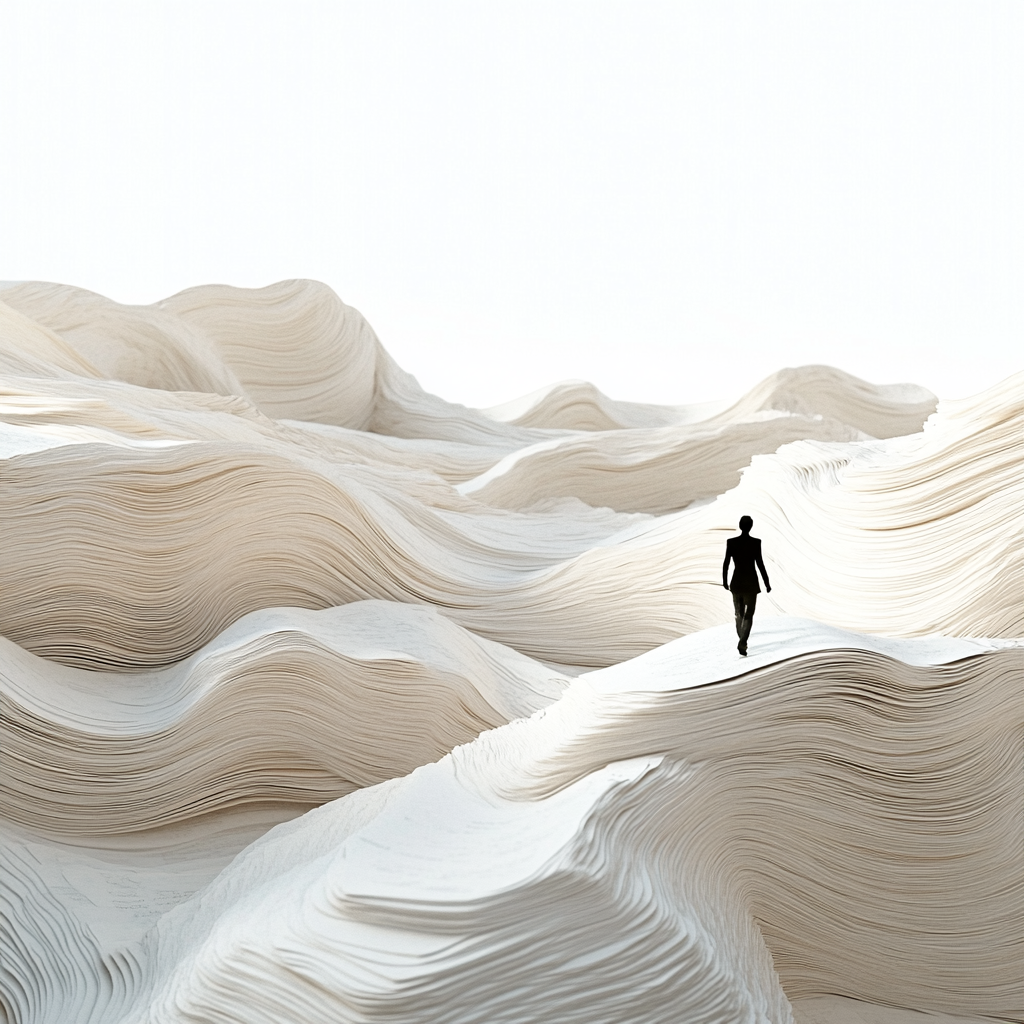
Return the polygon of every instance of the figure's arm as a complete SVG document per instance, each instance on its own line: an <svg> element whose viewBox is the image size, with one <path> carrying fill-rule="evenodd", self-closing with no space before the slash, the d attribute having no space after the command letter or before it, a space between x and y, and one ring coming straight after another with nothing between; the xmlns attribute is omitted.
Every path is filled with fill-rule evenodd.
<svg viewBox="0 0 1024 1024"><path fill-rule="evenodd" d="M759 544L756 554L756 564L760 571L761 576L765 584L766 592L771 592L771 587L768 576L763 561Z"/></svg>
<svg viewBox="0 0 1024 1024"><path fill-rule="evenodd" d="M722 569L722 573L723 587L728 589L728 569L731 556L728 546L727 546L725 558Z"/></svg>

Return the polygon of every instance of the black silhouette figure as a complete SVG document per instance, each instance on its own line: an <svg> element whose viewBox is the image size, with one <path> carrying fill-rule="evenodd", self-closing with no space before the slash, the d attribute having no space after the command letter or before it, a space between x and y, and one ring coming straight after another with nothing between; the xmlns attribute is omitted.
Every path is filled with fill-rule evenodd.
<svg viewBox="0 0 1024 1024"><path fill-rule="evenodd" d="M751 631L757 595L760 591L755 565L763 578L767 592L772 591L761 553L761 540L749 535L754 521L745 514L739 521L740 536L730 538L727 542L726 554L723 566L723 586L731 591L734 605L736 628L739 639L737 649L742 656L747 656L747 642ZM735 564L731 582L728 581L728 570L730 559Z"/></svg>

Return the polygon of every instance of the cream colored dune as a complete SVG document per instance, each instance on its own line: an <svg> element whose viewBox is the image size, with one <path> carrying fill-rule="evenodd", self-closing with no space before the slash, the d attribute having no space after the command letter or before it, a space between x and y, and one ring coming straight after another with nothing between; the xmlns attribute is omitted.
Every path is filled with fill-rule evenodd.
<svg viewBox="0 0 1024 1024"><path fill-rule="evenodd" d="M382 602L361 602L315 613L292 609L267 610L245 617L192 658L170 669L146 674L87 673L43 661L1 639L0 805L13 821L54 834L89 836L147 830L244 803L279 801L312 805L414 770L491 727L531 713L557 698L568 679L508 649L473 636L430 610Z"/></svg>
<svg viewBox="0 0 1024 1024"><path fill-rule="evenodd" d="M0 300L6 311L0 321L0 356L9 372L48 375L40 368L39 357L73 372L153 389L213 393L248 398L269 416L359 428L371 427L399 437L435 437L446 440L493 443L506 450L544 435L495 423L488 417L427 394L389 358L364 318L325 286L315 281L285 281L257 290L214 285L193 288L150 306L128 306L71 286L42 283L19 284L0 289ZM34 363L25 352L39 350Z"/></svg>
<svg viewBox="0 0 1024 1024"><path fill-rule="evenodd" d="M74 376L99 377L101 372L94 367L71 346L52 331L3 302L0 302L0 369L5 374L20 374L62 377ZM2 295L10 294L5 290Z"/></svg>
<svg viewBox="0 0 1024 1024"><path fill-rule="evenodd" d="M875 386L829 366L807 366L778 371L734 404L722 402L672 407L611 400L586 381L568 381L549 387L509 403L482 411L492 418L521 426L595 431L735 422L769 411L830 418L881 439L916 432L936 407L936 398L924 389L910 384Z"/></svg>
<svg viewBox="0 0 1024 1024"><path fill-rule="evenodd" d="M243 394L241 385L214 347L178 318L164 314L158 308L124 306L85 290L62 285L31 283L12 287L0 292L0 301L57 336L103 378L151 388L224 394Z"/></svg>
<svg viewBox="0 0 1024 1024"><path fill-rule="evenodd" d="M696 501L710 499L738 485L742 470L755 455L776 451L783 444L802 439L853 440L866 436L842 422L810 416L771 413L737 422L640 430L621 430L611 434L579 434L543 441L508 455L483 474L458 486L460 493L499 507L523 510L554 498L576 497L593 506L607 506L619 511L661 514L677 511Z"/></svg>
<svg viewBox="0 0 1024 1024"><path fill-rule="evenodd" d="M213 345L263 411L271 416L313 420L358 428L366 427L373 412L379 343L366 321L354 310L342 303L328 287L310 282L287 282L269 289L229 289L211 286L190 289L160 303L160 309L173 313Z"/></svg>

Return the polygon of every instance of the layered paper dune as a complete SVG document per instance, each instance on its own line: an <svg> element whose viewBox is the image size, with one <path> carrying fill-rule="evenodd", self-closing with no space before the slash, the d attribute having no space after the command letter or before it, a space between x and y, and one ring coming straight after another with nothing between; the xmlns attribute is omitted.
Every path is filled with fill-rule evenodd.
<svg viewBox="0 0 1024 1024"><path fill-rule="evenodd" d="M940 402L914 385L872 385L825 366L787 369L726 403L670 408L615 401L572 381L491 410L471 410L425 393L388 355L365 320L323 285L298 281L252 290L206 285L147 307L128 307L73 287L25 283L0 290L0 510L5 552L0 590L0 844L0 1013L10 1022L569 1021L908 1022L916 1010L964 1019L1024 1020L1019 964L1024 960L1024 647L1024 374L970 399ZM774 588L761 596L748 659L738 657L720 561L740 514L753 515Z"/></svg>

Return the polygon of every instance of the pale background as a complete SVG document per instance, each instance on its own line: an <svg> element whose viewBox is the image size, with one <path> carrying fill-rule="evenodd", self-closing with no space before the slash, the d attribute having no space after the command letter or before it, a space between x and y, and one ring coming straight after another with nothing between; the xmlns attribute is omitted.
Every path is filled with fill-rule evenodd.
<svg viewBox="0 0 1024 1024"><path fill-rule="evenodd" d="M561 378L586 377L616 398L676 402L732 397L780 366L825 361L877 382L913 380L950 398L975 392L1024 367L1024 3L980 0L649 3L336 0L47 3L0 3L0 279L74 282L124 302L151 302L193 284L218 281L251 287L298 275L323 280L365 313L390 351L430 389L472 405L497 403Z"/></svg>

